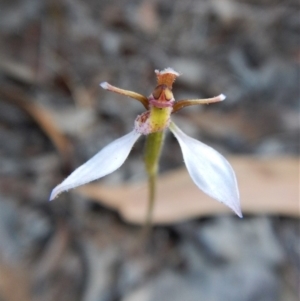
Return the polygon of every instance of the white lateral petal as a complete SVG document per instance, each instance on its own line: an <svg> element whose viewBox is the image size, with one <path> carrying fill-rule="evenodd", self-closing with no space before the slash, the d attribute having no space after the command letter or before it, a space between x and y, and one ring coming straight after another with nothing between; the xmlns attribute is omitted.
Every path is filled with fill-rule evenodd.
<svg viewBox="0 0 300 301"><path fill-rule="evenodd" d="M220 154L217 151L203 143L188 136L184 133L172 122L170 126L170 129L178 140L182 151L185 164L191 177L197 186L204 192L213 198L223 203L229 207L240 217L242 217L239 198L239 193L235 174L229 162Z"/></svg>
<svg viewBox="0 0 300 301"><path fill-rule="evenodd" d="M104 148L89 160L85 163L79 167L72 173L60 184L54 188L49 199L53 200L56 196L62 192L79 186L100 178L111 173L120 167L124 162L128 156L132 147L137 140L141 135L134 130L133 131L122 137L112 142Z"/></svg>

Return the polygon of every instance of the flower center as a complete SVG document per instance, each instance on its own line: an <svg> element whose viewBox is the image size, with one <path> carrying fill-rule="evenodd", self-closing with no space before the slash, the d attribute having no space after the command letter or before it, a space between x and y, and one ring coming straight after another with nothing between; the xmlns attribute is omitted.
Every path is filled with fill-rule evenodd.
<svg viewBox="0 0 300 301"><path fill-rule="evenodd" d="M156 108L158 107L151 106L150 110L143 113L136 118L135 123L135 127L136 131L142 134L147 135L151 133L162 131L168 127L170 123L170 116L172 111L172 107Z"/></svg>
<svg viewBox="0 0 300 301"><path fill-rule="evenodd" d="M158 85L152 93L148 98L149 104L155 107L160 108L172 107L174 103L175 99L174 100L173 94L170 88L166 85L162 84L163 85Z"/></svg>
<svg viewBox="0 0 300 301"><path fill-rule="evenodd" d="M180 75L172 69L168 68L162 71L156 70L157 80L157 85L153 92L148 98L149 106L149 110L138 116L135 121L135 127L136 131L142 134L147 135L151 133L160 132L169 127L170 121L170 116L172 112L175 100L172 91L172 85L176 78Z"/></svg>

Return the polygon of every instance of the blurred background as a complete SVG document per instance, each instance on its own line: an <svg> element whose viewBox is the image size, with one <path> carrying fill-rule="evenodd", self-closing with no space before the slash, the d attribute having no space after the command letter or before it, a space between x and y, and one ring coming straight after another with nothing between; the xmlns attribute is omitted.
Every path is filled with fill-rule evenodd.
<svg viewBox="0 0 300 301"><path fill-rule="evenodd" d="M299 296L300 249L299 232L299 102L300 22L298 1L254 0L152 0L148 1L92 0L0 0L0 301L7 301L172 301L297 301ZM258 168L248 176L247 168L243 168L243 184L256 178L256 173L263 173L266 178L259 187L248 185L248 191L256 192L256 198L242 192L241 202L249 198L254 209L248 211L245 204L244 219L212 209L208 215L201 212L160 221L153 229L146 243L139 240L140 226L124 219L120 208L109 205L109 197L116 187L128 187L146 179L143 163L144 138L138 141L125 164L116 172L98 182L100 195L79 194L76 190L62 195L52 203L47 202L52 188L73 170L113 140L129 132L137 115L143 112L143 107L136 101L102 90L98 83L105 81L122 88L132 90L148 96L156 86L154 70L171 67L182 74L174 84L175 99L211 97L223 93L228 97L222 104L186 108L174 116L177 123L188 134L212 146L236 162L237 171L249 157ZM181 151L173 135L167 135L161 161L161 174L171 174L183 166ZM265 197L284 182L288 185L281 189L279 209L274 210L273 198ZM121 190L119 196L123 208L127 204ZM273 177L272 169L277 163L281 166ZM100 193L106 188L108 200ZM285 210L292 199L294 205ZM273 160L266 170L265 163ZM263 188L268 185L269 193Z"/></svg>

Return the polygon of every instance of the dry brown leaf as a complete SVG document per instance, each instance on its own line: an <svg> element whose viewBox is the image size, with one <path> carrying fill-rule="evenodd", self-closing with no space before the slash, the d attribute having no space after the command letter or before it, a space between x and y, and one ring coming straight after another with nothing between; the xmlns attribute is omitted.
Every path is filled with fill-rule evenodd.
<svg viewBox="0 0 300 301"><path fill-rule="evenodd" d="M257 113L254 122L252 115L240 109L232 112L228 112L225 114L221 112L211 111L206 111L205 114L195 114L193 113L188 115L188 119L195 123L202 131L217 138L227 138L231 136L236 137L241 137L250 143L254 143L263 137L271 134L275 132L279 123L279 117L271 110ZM267 121L272 120L272 123Z"/></svg>
<svg viewBox="0 0 300 301"><path fill-rule="evenodd" d="M67 227L62 223L60 223L51 241L50 241L45 249L43 254L37 263L33 271L34 276L33 277L34 281L45 278L56 270L60 265L69 242L69 235Z"/></svg>
<svg viewBox="0 0 300 301"><path fill-rule="evenodd" d="M240 190L242 210L244 214L275 214L296 217L300 217L299 204L299 159L286 157L278 158L261 159L253 157L231 157L230 161L237 175ZM232 212L225 206L205 195L194 185L185 168L183 168L160 176L158 183L157 197L155 205L153 220L154 224L169 224L196 217L224 214L232 214ZM99 184L91 184L80 187L77 191L85 196L101 203L120 212L123 218L128 221L134 223L143 223L145 219L147 204L147 183L138 183L115 187L111 187Z"/></svg>
<svg viewBox="0 0 300 301"><path fill-rule="evenodd" d="M36 74L33 69L26 65L19 62L16 62L6 57L0 56L0 70L5 74L15 79L27 84L36 84L37 80Z"/></svg>
<svg viewBox="0 0 300 301"><path fill-rule="evenodd" d="M159 27L159 20L156 8L156 2L147 0L142 2L141 3L138 8L136 15L137 23L141 29L147 33L152 34L156 33Z"/></svg>
<svg viewBox="0 0 300 301"><path fill-rule="evenodd" d="M0 94L4 99L13 103L17 105L31 116L41 128L54 144L61 156L64 160L64 162L68 162L71 149L71 146L68 140L58 128L55 123L50 112L43 107L35 103L20 91L15 88L8 88L0 87Z"/></svg>
<svg viewBox="0 0 300 301"><path fill-rule="evenodd" d="M30 293L31 287L30 278L28 275L28 271L25 267L20 264L13 265L9 265L0 259L0 296L4 298L4 300L11 301L31 301Z"/></svg>

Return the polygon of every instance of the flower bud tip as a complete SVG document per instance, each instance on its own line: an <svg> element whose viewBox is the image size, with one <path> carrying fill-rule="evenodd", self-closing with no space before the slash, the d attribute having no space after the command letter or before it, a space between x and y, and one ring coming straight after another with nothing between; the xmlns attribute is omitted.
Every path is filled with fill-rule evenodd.
<svg viewBox="0 0 300 301"><path fill-rule="evenodd" d="M225 100L226 98L227 97L223 94L220 94L219 97L221 101Z"/></svg>
<svg viewBox="0 0 300 301"><path fill-rule="evenodd" d="M104 82L100 83L100 85L103 89L107 90L108 88L108 83L107 82Z"/></svg>

